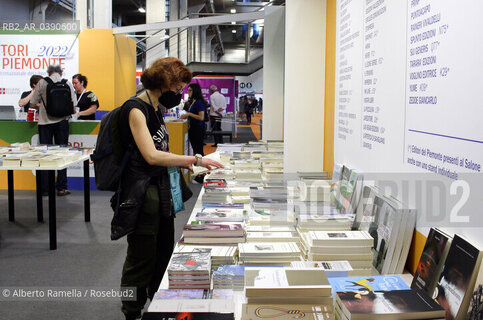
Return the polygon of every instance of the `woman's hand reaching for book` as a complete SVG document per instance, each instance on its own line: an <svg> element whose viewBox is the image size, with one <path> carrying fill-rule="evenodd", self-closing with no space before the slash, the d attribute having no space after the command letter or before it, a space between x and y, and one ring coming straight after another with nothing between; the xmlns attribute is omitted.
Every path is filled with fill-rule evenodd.
<svg viewBox="0 0 483 320"><path fill-rule="evenodd" d="M224 166L220 163L214 160L206 158L202 158L201 162L201 166L206 168L210 170L216 169L219 168L224 168Z"/></svg>

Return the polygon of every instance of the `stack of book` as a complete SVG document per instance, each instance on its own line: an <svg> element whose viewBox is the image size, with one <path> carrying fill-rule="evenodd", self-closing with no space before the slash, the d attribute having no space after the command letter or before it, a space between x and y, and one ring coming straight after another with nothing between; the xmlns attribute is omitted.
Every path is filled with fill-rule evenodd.
<svg viewBox="0 0 483 320"><path fill-rule="evenodd" d="M261 144L246 144L242 146L241 150L246 152L261 151L268 151L268 147L267 144L259 143ZM278 151L280 150L275 150Z"/></svg>
<svg viewBox="0 0 483 320"><path fill-rule="evenodd" d="M254 159L242 159L238 160L234 160L233 162L233 166L235 170L244 169L259 169L261 166L259 161Z"/></svg>
<svg viewBox="0 0 483 320"><path fill-rule="evenodd" d="M297 232L271 232L270 228L265 232L247 232L246 236L247 242L286 242L284 243L291 242L298 243L300 240Z"/></svg>
<svg viewBox="0 0 483 320"><path fill-rule="evenodd" d="M249 212L248 216L247 225L252 226L269 226L274 227L285 226L294 227L296 223L295 215L293 211L286 210L268 209L254 209Z"/></svg>
<svg viewBox="0 0 483 320"><path fill-rule="evenodd" d="M253 209L270 210L276 209L277 210L285 210L293 212L294 208L293 201L286 198L278 197L276 196L272 198L271 196L265 197L255 197L251 196L251 204Z"/></svg>
<svg viewBox="0 0 483 320"><path fill-rule="evenodd" d="M231 194L231 200L236 203L241 203L248 204L250 203L249 190L250 188L247 186L238 186L235 184L231 184L231 186L229 186L230 196Z"/></svg>
<svg viewBox="0 0 483 320"><path fill-rule="evenodd" d="M258 181L262 180L262 174L261 170L256 168L251 168L253 169L235 169L235 178L238 180L258 180Z"/></svg>
<svg viewBox="0 0 483 320"><path fill-rule="evenodd" d="M438 303L433 300L423 291L410 289L398 275L388 275L384 276L359 277L337 278L328 278L336 297L336 319L444 319L445 315L445 311Z"/></svg>
<svg viewBox="0 0 483 320"><path fill-rule="evenodd" d="M246 225L245 229L247 233L249 232L253 233L256 232L260 233L269 231L270 232L274 233L275 232L295 232L296 230L294 226L268 226L258 225Z"/></svg>
<svg viewBox="0 0 483 320"><path fill-rule="evenodd" d="M246 159L250 159L251 157L251 152L249 151L234 151L233 153L232 151L231 161Z"/></svg>
<svg viewBox="0 0 483 320"><path fill-rule="evenodd" d="M303 317L309 319L334 319L334 314L333 299L331 295L331 286L323 270L317 269L270 268L245 267L245 295L247 299L247 303L242 306L242 319L269 318L274 318L278 315L280 319L286 319L282 315L289 316L296 319Z"/></svg>
<svg viewBox="0 0 483 320"><path fill-rule="evenodd" d="M269 141L268 144L268 150L271 152L283 152L284 148L284 142L282 141Z"/></svg>
<svg viewBox="0 0 483 320"><path fill-rule="evenodd" d="M195 245L180 245L176 247L175 252L183 253L202 252L209 251L211 254L211 266L212 270L217 267L221 265L226 264L230 265L232 264L236 264L238 259L238 246L221 246Z"/></svg>
<svg viewBox="0 0 483 320"><path fill-rule="evenodd" d="M245 234L242 224L238 223L204 223L200 224L187 224L183 229L183 237L182 242L186 244L209 244L228 245L232 245L245 242L246 241Z"/></svg>
<svg viewBox="0 0 483 320"><path fill-rule="evenodd" d="M299 198L299 191L296 187L280 186L266 186L264 187L250 187L249 193L251 198L261 200L267 199L268 200L282 200L287 201L287 199L293 200Z"/></svg>
<svg viewBox="0 0 483 320"><path fill-rule="evenodd" d="M211 187L209 188L205 188L202 197L202 203L208 203L213 202L224 203L229 202L230 198L230 190L226 187Z"/></svg>
<svg viewBox="0 0 483 320"><path fill-rule="evenodd" d="M283 185L284 179L284 173L283 168L279 167L264 167L262 170L262 177L265 182L269 185Z"/></svg>
<svg viewBox="0 0 483 320"><path fill-rule="evenodd" d="M251 243L242 243L238 245L239 251L239 262L246 265L248 264L259 265L282 265L289 266L292 261L301 261L301 253L299 247L293 242L284 243L276 242L253 242Z"/></svg>
<svg viewBox="0 0 483 320"><path fill-rule="evenodd" d="M208 207L204 206L201 211L196 214L195 218L197 221L212 222L243 222L246 217L245 215L246 211L242 208L217 207Z"/></svg>
<svg viewBox="0 0 483 320"><path fill-rule="evenodd" d="M49 154L41 152L30 152L32 153L28 153L25 157L22 157L21 162L21 166L26 167L39 167L41 161L50 156Z"/></svg>
<svg viewBox="0 0 483 320"><path fill-rule="evenodd" d="M371 250L374 240L367 232L359 231L312 231L300 234L301 240L302 250L308 261L334 261L347 260L354 269L370 269L371 267L373 258Z"/></svg>
<svg viewBox="0 0 483 320"><path fill-rule="evenodd" d="M353 269L349 262L350 261L295 261L291 263L291 268L318 268L324 270L328 278L339 277L364 276L369 276L373 273L371 269Z"/></svg>
<svg viewBox="0 0 483 320"><path fill-rule="evenodd" d="M300 190L300 200L303 201L319 202L324 201L330 201L330 196L331 184L329 180L323 180L307 179L298 181L297 185Z"/></svg>
<svg viewBox="0 0 483 320"><path fill-rule="evenodd" d="M354 222L355 214L351 214L347 213L343 214L339 213L324 213L318 214L303 212L296 213L297 217L297 227L299 232L317 231L350 231Z"/></svg>
<svg viewBox="0 0 483 320"><path fill-rule="evenodd" d="M221 169L214 171L211 172L205 176L205 179L224 179L228 181L230 180L234 180L235 178L235 172L232 170L228 168L224 168L226 169Z"/></svg>
<svg viewBox="0 0 483 320"><path fill-rule="evenodd" d="M3 147L0 154L2 162L2 166L9 167L51 167L62 166L70 162L77 160L83 153L83 149L54 146L41 145L37 146L31 146L27 143L20 143L18 144L13 144L9 147Z"/></svg>
<svg viewBox="0 0 483 320"><path fill-rule="evenodd" d="M209 252L206 251L202 252L178 253L173 253L168 269L169 289L210 289L211 256Z"/></svg>
<svg viewBox="0 0 483 320"><path fill-rule="evenodd" d="M5 167L20 167L22 162L22 159L28 156L28 153L23 151L11 151L3 154L2 159L2 165Z"/></svg>
<svg viewBox="0 0 483 320"><path fill-rule="evenodd" d="M327 172L320 171L314 172L298 171L297 174L300 180L304 181L317 180L329 180L330 183L329 176Z"/></svg>
<svg viewBox="0 0 483 320"><path fill-rule="evenodd" d="M213 270L213 289L230 289L236 291L242 291L244 288L244 272L245 266L241 265L222 265L217 268Z"/></svg>

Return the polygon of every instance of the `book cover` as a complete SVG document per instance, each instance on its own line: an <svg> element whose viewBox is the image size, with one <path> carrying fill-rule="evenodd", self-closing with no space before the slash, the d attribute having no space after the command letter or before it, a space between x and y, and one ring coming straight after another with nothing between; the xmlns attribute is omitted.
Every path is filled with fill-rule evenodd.
<svg viewBox="0 0 483 320"><path fill-rule="evenodd" d="M361 231L340 231L342 232L334 231L309 231L308 233L309 245L316 246L327 246L331 245L338 246L352 246L356 245L363 246L369 246L373 243L373 239L367 232Z"/></svg>
<svg viewBox="0 0 483 320"><path fill-rule="evenodd" d="M382 276L356 277L349 277L329 278L329 281L332 286L332 290L335 292L371 292L399 290L409 290L410 288L402 279L399 275L386 275Z"/></svg>
<svg viewBox="0 0 483 320"><path fill-rule="evenodd" d="M370 224L374 222L374 217L373 212L374 214L373 206L374 208L375 199L378 194L379 190L376 186L364 186L358 206L356 211L357 213L354 223L353 227L355 229L368 231Z"/></svg>
<svg viewBox="0 0 483 320"><path fill-rule="evenodd" d="M242 222L244 219L244 212L242 209L224 208L208 208L204 207L201 212L196 213L196 220L201 221L227 221Z"/></svg>
<svg viewBox="0 0 483 320"><path fill-rule="evenodd" d="M337 301L344 315L352 319L428 319L444 317L444 309L433 300L423 291L410 289L408 290L397 290L376 292L362 293L355 291L347 291L337 292Z"/></svg>
<svg viewBox="0 0 483 320"><path fill-rule="evenodd" d="M205 179L203 185L206 188L219 188L219 187L223 188L227 186L227 184L225 179Z"/></svg>
<svg viewBox="0 0 483 320"><path fill-rule="evenodd" d="M276 256L285 257L300 256L300 250L295 243L284 243L272 242L257 243L245 243L239 244L240 257L259 257Z"/></svg>
<svg viewBox="0 0 483 320"><path fill-rule="evenodd" d="M331 287L325 274L324 270L311 268L307 269L279 268L253 268L247 267L245 270L245 293L246 297L263 297L267 296L276 297L305 297L318 296L322 297L331 295Z"/></svg>
<svg viewBox="0 0 483 320"><path fill-rule="evenodd" d="M234 320L234 313L222 313L208 312L204 313L186 312L145 312L142 317L142 320Z"/></svg>
<svg viewBox="0 0 483 320"><path fill-rule="evenodd" d="M211 269L211 256L210 252L192 252L190 253L173 253L171 261L168 267L168 274L177 273L209 273Z"/></svg>
<svg viewBox="0 0 483 320"><path fill-rule="evenodd" d="M434 291L433 296L436 300L446 311L446 320L457 319L461 319L466 313L468 309L471 295L472 295L477 273L479 271L481 260L481 253L479 249L463 238L459 235L455 235L450 247L439 281Z"/></svg>
<svg viewBox="0 0 483 320"><path fill-rule="evenodd" d="M183 231L183 235L186 237L190 236L192 237L197 236L201 237L218 236L244 236L244 231L242 225L238 223L228 224L212 224L206 223L204 224L189 224L184 226Z"/></svg>
<svg viewBox="0 0 483 320"><path fill-rule="evenodd" d="M434 290L434 287L439 279L439 276L441 272L442 264L444 263L451 239L437 229L431 228L429 232L428 237L419 261L417 267L411 286L411 288L418 289L425 291L431 296Z"/></svg>
<svg viewBox="0 0 483 320"><path fill-rule="evenodd" d="M252 303L242 305L242 319L247 320L272 319L281 320L305 319L310 320L326 320L333 319L333 310L332 306L326 305L288 304L250 304Z"/></svg>
<svg viewBox="0 0 483 320"><path fill-rule="evenodd" d="M392 261L396 246L397 239L399 234L402 215L383 198L376 214L377 227L371 235L374 239L374 266L379 273L386 274Z"/></svg>

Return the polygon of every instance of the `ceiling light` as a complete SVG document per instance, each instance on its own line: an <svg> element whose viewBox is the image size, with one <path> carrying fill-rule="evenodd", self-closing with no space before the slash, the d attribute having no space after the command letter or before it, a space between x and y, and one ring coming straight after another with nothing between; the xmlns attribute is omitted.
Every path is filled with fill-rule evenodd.
<svg viewBox="0 0 483 320"><path fill-rule="evenodd" d="M236 10L237 9L234 8L230 9L230 13L234 14L235 12L236 14Z"/></svg>
<svg viewBox="0 0 483 320"><path fill-rule="evenodd" d="M138 10L140 13L145 13L146 11L143 7L139 7Z"/></svg>
<svg viewBox="0 0 483 320"><path fill-rule="evenodd" d="M235 28L234 30L233 28L232 33L234 33L235 35L236 31Z"/></svg>
<svg viewBox="0 0 483 320"><path fill-rule="evenodd" d="M234 25L237 23L234 21L232 21L231 24Z"/></svg>

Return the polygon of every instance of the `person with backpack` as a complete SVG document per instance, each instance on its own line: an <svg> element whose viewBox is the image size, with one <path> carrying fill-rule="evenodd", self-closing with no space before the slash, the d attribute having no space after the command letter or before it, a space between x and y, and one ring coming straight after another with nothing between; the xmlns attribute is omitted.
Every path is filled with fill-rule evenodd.
<svg viewBox="0 0 483 320"><path fill-rule="evenodd" d="M120 144L130 152L127 159L124 154L122 163L127 163L123 168L118 189L111 201L115 213L111 225L111 239L117 239L127 234L128 249L122 272L121 289L134 286L137 290L136 301L122 300L122 310L127 320L139 318L142 310L148 298L152 299L159 286L175 245L174 232L175 203L179 203L172 191L179 185L173 185L172 172L180 172L176 167L191 169L194 165L209 168L223 168L220 163L203 157L198 154L194 156L177 155L169 152L169 134L160 111L161 106L170 109L180 104L183 88L192 80L192 74L182 61L176 58L159 58L141 74L141 82L146 90L125 102L120 109L112 111L111 127L117 125L119 129ZM178 174L183 201L187 200L183 191L184 177ZM113 136L112 146L116 143Z"/></svg>
<svg viewBox="0 0 483 320"><path fill-rule="evenodd" d="M69 120L72 114L75 113L75 108L77 100L73 85L67 80L62 78L63 69L59 66L50 65L47 70L48 76L40 80L37 85L30 103L37 106L39 113L38 129L39 131L39 144L46 144L67 145L69 134ZM63 196L71 193L67 188L67 169L57 171L57 178L56 187L58 196ZM42 194L47 196L48 186L46 172L38 171L41 174Z"/></svg>

